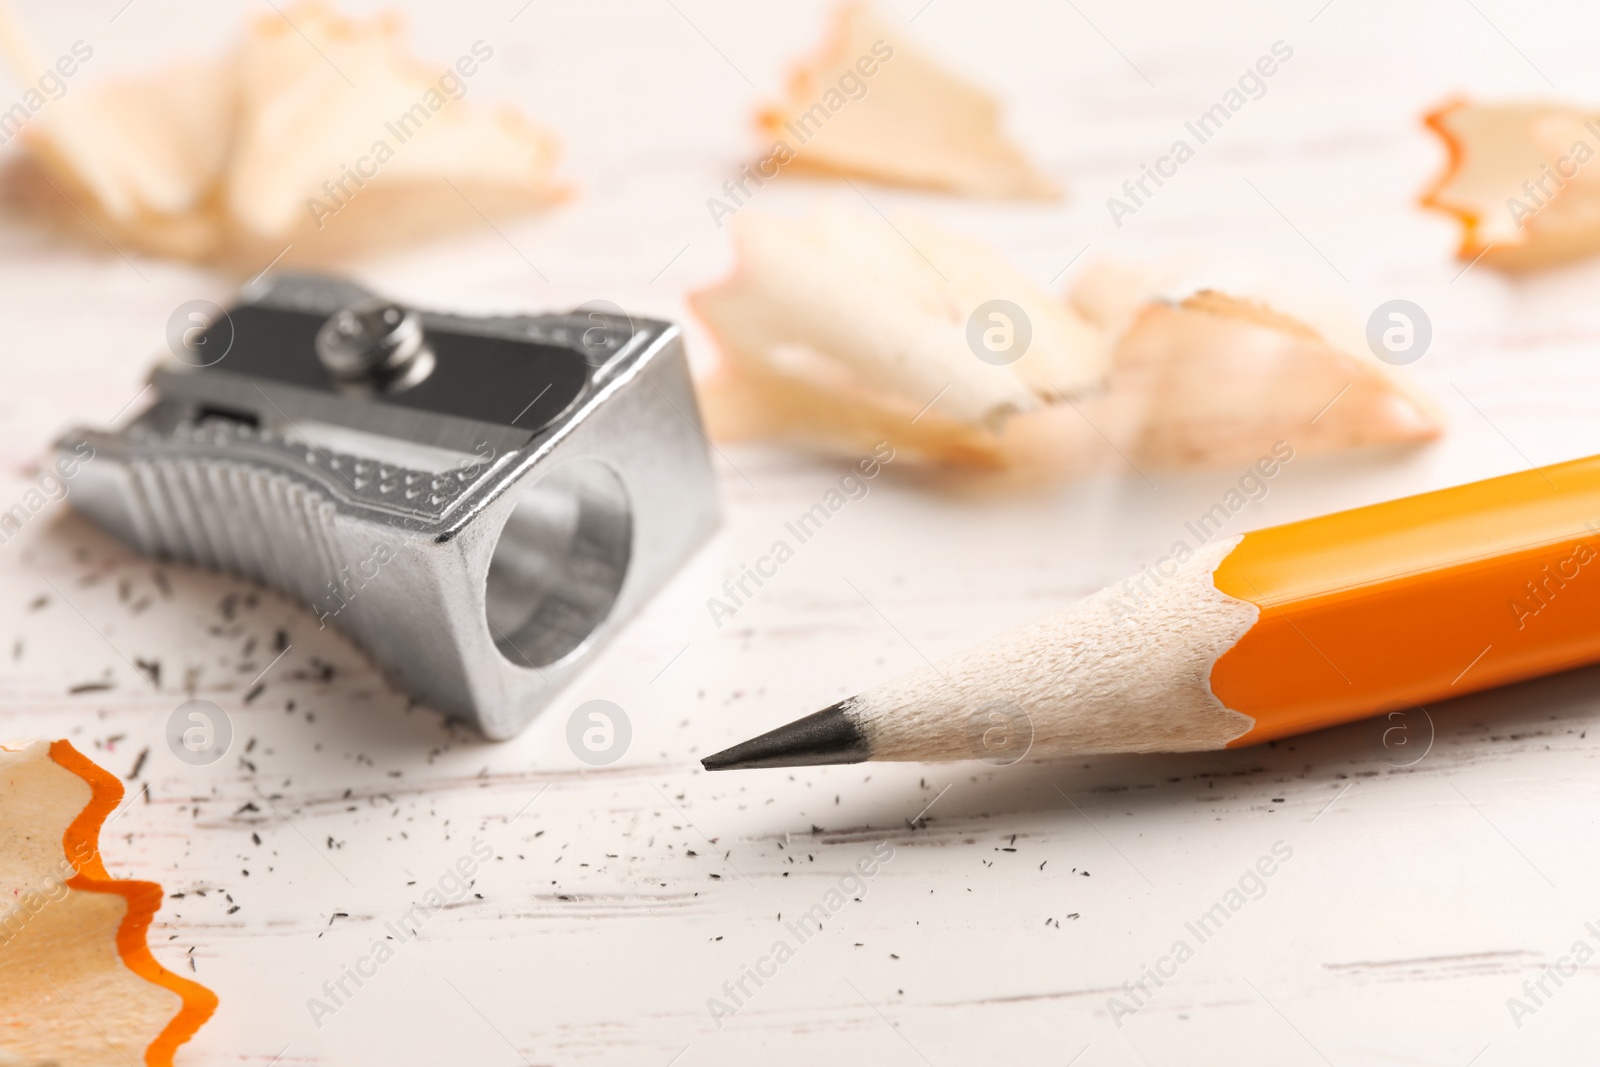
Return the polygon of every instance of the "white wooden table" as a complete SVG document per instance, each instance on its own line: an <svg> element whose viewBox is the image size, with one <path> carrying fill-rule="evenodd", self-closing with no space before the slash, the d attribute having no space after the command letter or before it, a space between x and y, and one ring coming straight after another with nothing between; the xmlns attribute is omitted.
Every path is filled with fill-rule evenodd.
<svg viewBox="0 0 1600 1067"><path fill-rule="evenodd" d="M1487 1064L1593 1062L1599 982L1589 962L1518 1026L1506 1003L1581 942L1600 950L1595 813L1600 716L1593 669L1474 697L1405 721L1406 748L1377 720L1270 746L1211 755L961 766L868 766L707 776L700 756L1052 609L1156 557L1238 472L1103 479L1032 497L948 496L891 468L719 630L704 603L844 470L782 449L743 447L718 462L725 517L721 531L543 718L513 742L486 744L400 694L303 605L228 577L142 558L56 504L0 549L0 736L64 736L145 794L111 825L104 853L114 873L162 881L171 895L151 932L157 958L217 990L222 1008L180 1057L182 1064L1060 1063ZM1433 350L1409 369L1452 416L1448 437L1418 454L1295 460L1246 518L1266 524L1600 451L1600 261L1518 282L1453 262L1454 227L1413 205L1442 156L1417 117L1453 92L1600 101L1593 12L1503 0L1196 5L912 0L899 11L959 65L1006 95L1016 133L1072 194L1062 205L984 204L861 186L877 207L909 206L998 243L1043 284L1079 253L1137 256L1199 246L1251 251L1344 295L1356 319L1393 296L1417 301L1434 321ZM821 7L682 0L560 5L499 0L468 11L416 5L418 51L445 61L482 37L498 50L470 91L517 102L564 133L579 200L540 219L483 232L362 266L364 282L431 306L489 310L564 307L595 298L681 319L684 293L721 275L731 255L704 202L755 148L749 114L821 31ZM21 498L44 446L68 422L104 422L138 392L172 308L193 297L225 300L235 281L186 267L54 243L13 217L0 230L0 506ZM89 39L97 77L225 43L246 11L214 4L109 1L86 7L28 3L20 13L46 55ZM1104 202L1281 38L1294 58L1137 216L1114 228ZM308 1006L477 841L495 853L472 886L317 1026ZM237 734L229 756L208 768L181 764L161 740L169 713L191 693L224 706ZM580 764L564 741L569 710L602 697L631 716L632 749L607 769ZM787 928L876 847L894 855L805 942ZM1290 855L1203 945L1189 929L1278 844ZM1193 951L1133 1015L1107 1005L1183 939ZM755 210L792 211L849 187L787 179L760 192ZM282 629L293 647L248 696ZM157 687L129 660L161 663ZM793 957L761 963L781 938Z"/></svg>

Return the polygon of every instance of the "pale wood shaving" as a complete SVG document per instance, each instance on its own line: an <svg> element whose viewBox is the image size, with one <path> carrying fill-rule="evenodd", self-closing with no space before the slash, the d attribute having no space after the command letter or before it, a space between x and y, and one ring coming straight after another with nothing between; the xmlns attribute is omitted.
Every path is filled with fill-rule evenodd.
<svg viewBox="0 0 1600 1067"><path fill-rule="evenodd" d="M347 19L315 0L255 19L241 45L221 60L179 63L141 76L78 86L35 116L22 133L30 157L8 176L13 197L71 223L81 214L116 247L199 261L223 261L254 272L284 252L283 264L321 264L544 206L566 194L553 175L559 150L555 138L510 108L480 103L484 50L433 63L408 57L398 16L383 13L364 20ZM454 69L464 58L474 75Z"/></svg>
<svg viewBox="0 0 1600 1067"><path fill-rule="evenodd" d="M934 189L971 196L1054 199L1058 190L1005 135L999 102L928 54L905 23L884 19L868 4L849 3L839 8L823 48L793 72L783 101L762 111L757 119L762 132L796 153L791 166L825 173L865 177L885 183ZM863 96L851 96L857 84L864 86Z"/></svg>
<svg viewBox="0 0 1600 1067"><path fill-rule="evenodd" d="M1423 198L1424 204L1454 216L1461 226L1460 259L1510 272L1545 268L1600 252L1600 115L1569 106L1541 102L1486 104L1455 102L1427 116L1427 123L1444 141L1449 155L1445 171Z"/></svg>

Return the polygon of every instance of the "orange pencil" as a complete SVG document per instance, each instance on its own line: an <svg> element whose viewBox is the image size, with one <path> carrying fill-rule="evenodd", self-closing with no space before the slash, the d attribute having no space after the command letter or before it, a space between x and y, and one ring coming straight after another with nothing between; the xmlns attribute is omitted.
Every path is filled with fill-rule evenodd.
<svg viewBox="0 0 1600 1067"><path fill-rule="evenodd" d="M1600 518L1600 457L1592 457L1208 542L1190 555L1169 557L1061 612L704 759L707 769L976 758L1007 764L1025 755L1195 751L1247 745L1600 661L1600 562L1593 533Z"/></svg>

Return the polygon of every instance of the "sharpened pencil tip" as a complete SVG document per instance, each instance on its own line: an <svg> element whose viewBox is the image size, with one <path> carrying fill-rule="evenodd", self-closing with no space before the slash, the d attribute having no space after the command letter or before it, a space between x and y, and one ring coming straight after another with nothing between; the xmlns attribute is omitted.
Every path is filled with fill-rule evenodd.
<svg viewBox="0 0 1600 1067"><path fill-rule="evenodd" d="M871 754L867 739L855 721L847 712L854 701L847 700L704 758L701 763L708 770L721 770L859 763L868 760Z"/></svg>

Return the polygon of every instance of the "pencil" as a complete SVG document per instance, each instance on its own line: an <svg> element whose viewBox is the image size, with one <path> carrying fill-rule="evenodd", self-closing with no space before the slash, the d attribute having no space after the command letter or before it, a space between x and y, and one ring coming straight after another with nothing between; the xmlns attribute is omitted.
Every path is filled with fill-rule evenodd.
<svg viewBox="0 0 1600 1067"><path fill-rule="evenodd" d="M1121 752L1178 752L1240 747L1600 661L1600 566L1594 533L1600 513L1600 460L1597 456L1211 541L1189 552L1185 542L1134 576L1059 612L704 759L707 770L816 765L880 760L941 761L974 758L1007 764L1029 753L1042 757Z"/></svg>

